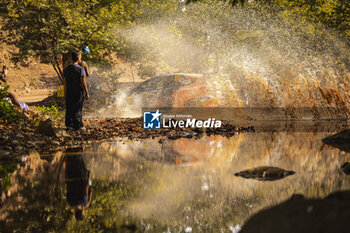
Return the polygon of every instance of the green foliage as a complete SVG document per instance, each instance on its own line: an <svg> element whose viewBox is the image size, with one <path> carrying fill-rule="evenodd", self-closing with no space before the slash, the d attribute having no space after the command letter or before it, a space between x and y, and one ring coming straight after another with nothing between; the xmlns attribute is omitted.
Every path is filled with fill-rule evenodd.
<svg viewBox="0 0 350 233"><path fill-rule="evenodd" d="M0 103L0 119L7 122L8 123L12 123L17 121L21 119L23 119L24 115L15 110L14 106L6 101L5 100L1 100Z"/></svg>
<svg viewBox="0 0 350 233"><path fill-rule="evenodd" d="M8 96L8 95L7 91L9 87L7 83L2 83L1 81L0 86L0 100L2 100Z"/></svg>
<svg viewBox="0 0 350 233"><path fill-rule="evenodd" d="M312 22L316 27L320 25L324 25L328 28L336 30L343 38L350 39L350 23L349 19L350 15L350 2L345 0L316 0L312 1L306 0L274 0L276 1L271 1L275 8L282 13L291 17L295 15L301 16L303 23Z"/></svg>
<svg viewBox="0 0 350 233"><path fill-rule="evenodd" d="M8 89L8 85L3 83L0 83L0 121L3 121L7 123L11 123L15 122L24 118L24 115L16 110L14 106L5 100L5 99L8 95L7 91Z"/></svg>
<svg viewBox="0 0 350 233"><path fill-rule="evenodd" d="M232 32L232 40L248 40L264 32L264 30L257 31L252 35L249 28L243 28L231 27L226 14L236 13L229 10L237 8L239 4L245 9L254 9L262 14L261 19L275 15L280 22L290 26L290 32L309 31L306 40L318 40L323 39L313 37L314 32L319 33L322 26L335 29L342 37L349 38L350 34L349 24L350 5L349 1L341 0L312 1L302 0L257 0L253 1L243 0L189 0L185 2L201 2L185 6L181 1L173 0L161 0L157 1L145 0L107 0L75 0L71 1L67 0L60 1L44 0L35 1L31 0L0 0L0 6L2 13L6 9L5 24L1 29L2 33L0 37L5 43L16 45L19 49L12 59L18 61L32 57L39 57L43 62L53 64L59 75L58 68L57 56L66 53L74 48L80 48L85 44L89 45L91 52L84 60L107 65L111 62L110 55L115 52L119 55L123 55L132 62L145 64L140 65L141 75L150 75L148 67L160 67L167 71L173 69L173 64L188 63L186 59L187 54L180 54L181 59L167 58L163 60L166 49L158 50L144 50L146 43L161 42L163 34L151 41L142 41L143 45L136 43L130 43L130 35L126 33L128 28L133 25L142 25L162 19L169 20L170 27L177 39L182 39L187 43L199 42L206 49L194 55L192 60L197 60L195 71L200 71L201 66L208 66L206 56L212 61L213 57L210 51L219 41L209 41L206 32L200 29L202 25L211 24L216 21L220 23L220 26L226 34L225 27ZM207 11L192 7L194 5L210 5L228 8L227 12L214 8ZM194 23L179 20L180 15L194 19ZM146 28L153 37L155 33L152 28ZM249 21L250 13L244 17ZM179 70L189 68L184 65ZM191 26L196 23L198 29ZM148 61L155 62L151 66ZM133 40L143 40L137 37ZM296 27L292 24L303 25ZM198 18L202 24L198 25ZM183 46L182 43L174 46ZM161 29L155 26L155 30ZM227 7L231 5L235 8ZM221 52L226 52L223 48Z"/></svg>
<svg viewBox="0 0 350 233"><path fill-rule="evenodd" d="M130 24L132 19L139 13L134 2L123 0L102 1L92 0L85 1L79 0L59 0L61 1L43 0L36 1L30 0L0 0L0 5L5 5L8 13L5 17L5 24L1 29L1 33L0 39L8 44L16 46L19 50L13 55L12 59L16 62L33 57L40 58L42 62L54 65L53 66L60 77L58 55L62 54L66 54L76 48L82 48L83 45L88 44L92 53L83 59L101 63L109 63L108 57L112 51L118 51L123 47L115 33L116 28L122 25Z"/></svg>
<svg viewBox="0 0 350 233"><path fill-rule="evenodd" d="M19 50L12 57L13 61L17 62L33 57L40 58L42 62L52 64L58 76L62 79L60 67L59 55L66 54L76 48L81 49L83 45L87 44L92 52L84 57L85 60L95 64L110 65L112 61L110 55L116 52L119 54L125 54L126 46L124 41L118 32L121 27L126 27L137 21L149 21L157 17L164 16L164 12L171 12L174 8L175 0L170 1L164 0L157 1L147 0L83 0L40 0L36 1L30 0L0 0L0 10L8 12L3 16L5 19L5 24L1 29L0 39L8 44L16 46Z"/></svg>
<svg viewBox="0 0 350 233"><path fill-rule="evenodd" d="M49 107L41 106L42 107L38 106L35 108L44 115L50 118L54 121L59 121L63 122L64 116L64 112L60 110L59 111L59 107L56 104Z"/></svg>
<svg viewBox="0 0 350 233"><path fill-rule="evenodd" d="M103 59L107 53L106 49L113 50L116 46L115 40L112 29L116 24L126 24L130 22L132 6L125 1L94 1L96 0L82 1L78 0L72 1L58 1L42 0L38 1L24 0L19 1L6 1L8 10L7 21L2 30L4 31L2 39L6 42L17 46L20 50L13 59L18 60L27 58L31 56L37 56L41 58L43 62L52 63L58 54L67 53L73 48L81 48L85 43L90 45L92 59Z"/></svg>
<svg viewBox="0 0 350 233"><path fill-rule="evenodd" d="M306 0L256 0L252 1L244 0L216 0L219 2L229 3L230 5L235 6L240 2L242 6L258 4L263 7L268 7L275 11L277 10L289 15L289 16L293 16L295 14L301 16L306 20L311 21L316 24L322 24L331 28L335 29L346 38L350 38L350 23L349 19L350 15L350 2L346 0L312 0L314 1ZM200 0L187 0L186 3L188 4L194 2L200 2Z"/></svg>
<svg viewBox="0 0 350 233"><path fill-rule="evenodd" d="M241 5L245 5L244 4L246 0L221 0L221 1L229 4L233 6L237 5L239 2ZM199 2L202 0L186 0L186 4ZM269 2L272 0L264 0L263 1Z"/></svg>

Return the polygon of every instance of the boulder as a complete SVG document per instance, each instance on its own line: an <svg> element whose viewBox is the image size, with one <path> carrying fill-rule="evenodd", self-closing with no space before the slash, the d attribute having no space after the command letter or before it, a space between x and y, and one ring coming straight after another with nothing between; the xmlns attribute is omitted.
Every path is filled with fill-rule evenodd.
<svg viewBox="0 0 350 233"><path fill-rule="evenodd" d="M346 175L350 175L350 163L349 162L345 162L341 167L341 168Z"/></svg>
<svg viewBox="0 0 350 233"><path fill-rule="evenodd" d="M349 232L349 228L348 224L350 216L350 191L339 191L329 195L324 199L316 199L292 198L275 206L262 210L251 217L243 226L240 233L297 233L295 232L302 233L345 233Z"/></svg>
<svg viewBox="0 0 350 233"><path fill-rule="evenodd" d="M327 137L323 139L322 138L322 142L331 146L333 146L339 149L350 153L350 129L346 129L338 133Z"/></svg>
<svg viewBox="0 0 350 233"><path fill-rule="evenodd" d="M56 129L55 129L53 121L50 119L48 119L44 121L40 121L39 124L38 129L37 127L36 132L42 134L46 136L51 136L56 137Z"/></svg>

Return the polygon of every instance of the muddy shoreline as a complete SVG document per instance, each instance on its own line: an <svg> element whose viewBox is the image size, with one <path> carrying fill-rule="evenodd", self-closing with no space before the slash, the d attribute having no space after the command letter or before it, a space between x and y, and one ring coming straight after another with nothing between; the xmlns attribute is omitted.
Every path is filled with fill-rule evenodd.
<svg viewBox="0 0 350 233"><path fill-rule="evenodd" d="M85 130L81 130L77 131L69 129L63 128L62 123L58 126L53 125L52 128L45 129L39 133L37 128L32 128L28 126L15 124L13 125L0 125L0 158L15 155L20 155L38 152L46 152L54 150L58 150L67 147L95 143L116 138L123 138L135 140L149 138L154 138L158 137L173 140L180 138L199 138L204 135L221 135L227 137L231 137L237 134L247 132L256 132L253 126L238 126L231 122L223 121L221 128L172 128L150 129L143 129L142 124L142 118L111 118L102 120L91 120L85 121ZM54 135L48 132L54 130Z"/></svg>
<svg viewBox="0 0 350 233"><path fill-rule="evenodd" d="M38 132L38 127L31 127L25 123L20 123L8 125L4 124L0 124L0 159L9 156L20 155L38 152L46 152L53 151L72 146L83 145L119 138L123 138L131 140L137 140L149 138L160 138L160 144L163 139L174 140L181 138L199 138L205 135L219 135L227 137L231 137L239 133L254 132L279 132L283 131L302 132L337 132L344 129L349 128L347 121L256 121L252 122L234 121L222 121L222 126L219 128L172 128L150 129L143 129L143 122L142 118L106 118L104 119L88 119L84 121L86 129L77 131L65 128L62 122L52 122L52 126L47 126L43 128L42 132Z"/></svg>

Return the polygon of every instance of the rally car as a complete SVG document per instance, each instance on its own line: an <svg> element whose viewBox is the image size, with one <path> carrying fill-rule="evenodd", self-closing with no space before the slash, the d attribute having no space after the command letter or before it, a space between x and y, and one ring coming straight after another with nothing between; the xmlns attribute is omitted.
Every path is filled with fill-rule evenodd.
<svg viewBox="0 0 350 233"><path fill-rule="evenodd" d="M191 74L177 73L175 74L171 74L159 75L137 85L128 91L125 98L127 104L143 107L215 107L220 106L221 97L220 96L220 91L214 90L210 85L203 77L202 75L196 74Z"/></svg>

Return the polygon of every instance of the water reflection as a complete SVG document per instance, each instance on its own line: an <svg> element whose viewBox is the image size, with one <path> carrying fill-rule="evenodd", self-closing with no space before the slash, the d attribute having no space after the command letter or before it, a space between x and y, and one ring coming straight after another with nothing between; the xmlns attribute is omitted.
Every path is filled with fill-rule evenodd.
<svg viewBox="0 0 350 233"><path fill-rule="evenodd" d="M261 166L263 167L259 167L246 170L234 174L235 176L239 176L245 178L250 178L259 180L264 181L271 181L281 179L294 174L296 173L293 171L288 171L277 167L267 166Z"/></svg>
<svg viewBox="0 0 350 233"><path fill-rule="evenodd" d="M84 150L81 146L76 148L71 148L67 149L64 158L66 170L65 175L66 188L67 188L66 198L69 205L74 209L75 217L78 220L82 220L84 217L84 209L90 205L92 196L92 192L90 172L86 168L82 151Z"/></svg>
<svg viewBox="0 0 350 233"><path fill-rule="evenodd" d="M66 196L65 171L59 167L65 154L60 152L54 155L51 162L41 159L36 155L30 156L24 167L15 172L12 178L11 195L0 210L0 227L5 231L39 231L92 232L96 231L147 232L227 232L237 229L253 214L266 207L280 203L297 192L308 198L317 197L323 198L335 190L345 190L350 188L350 177L344 174L340 168L349 158L350 154L322 143L321 139L332 134L325 132L261 132L240 134L230 138L219 136L205 136L199 139L184 138L173 141L159 138L136 141L117 140L112 142L93 145L84 149L82 153L74 152L79 158L83 157L85 168L90 171L94 192L90 207L85 209L85 218L78 222L73 215ZM234 176L234 173L261 166L271 166L296 171L294 175L270 182L262 182L252 179L244 179Z"/></svg>

